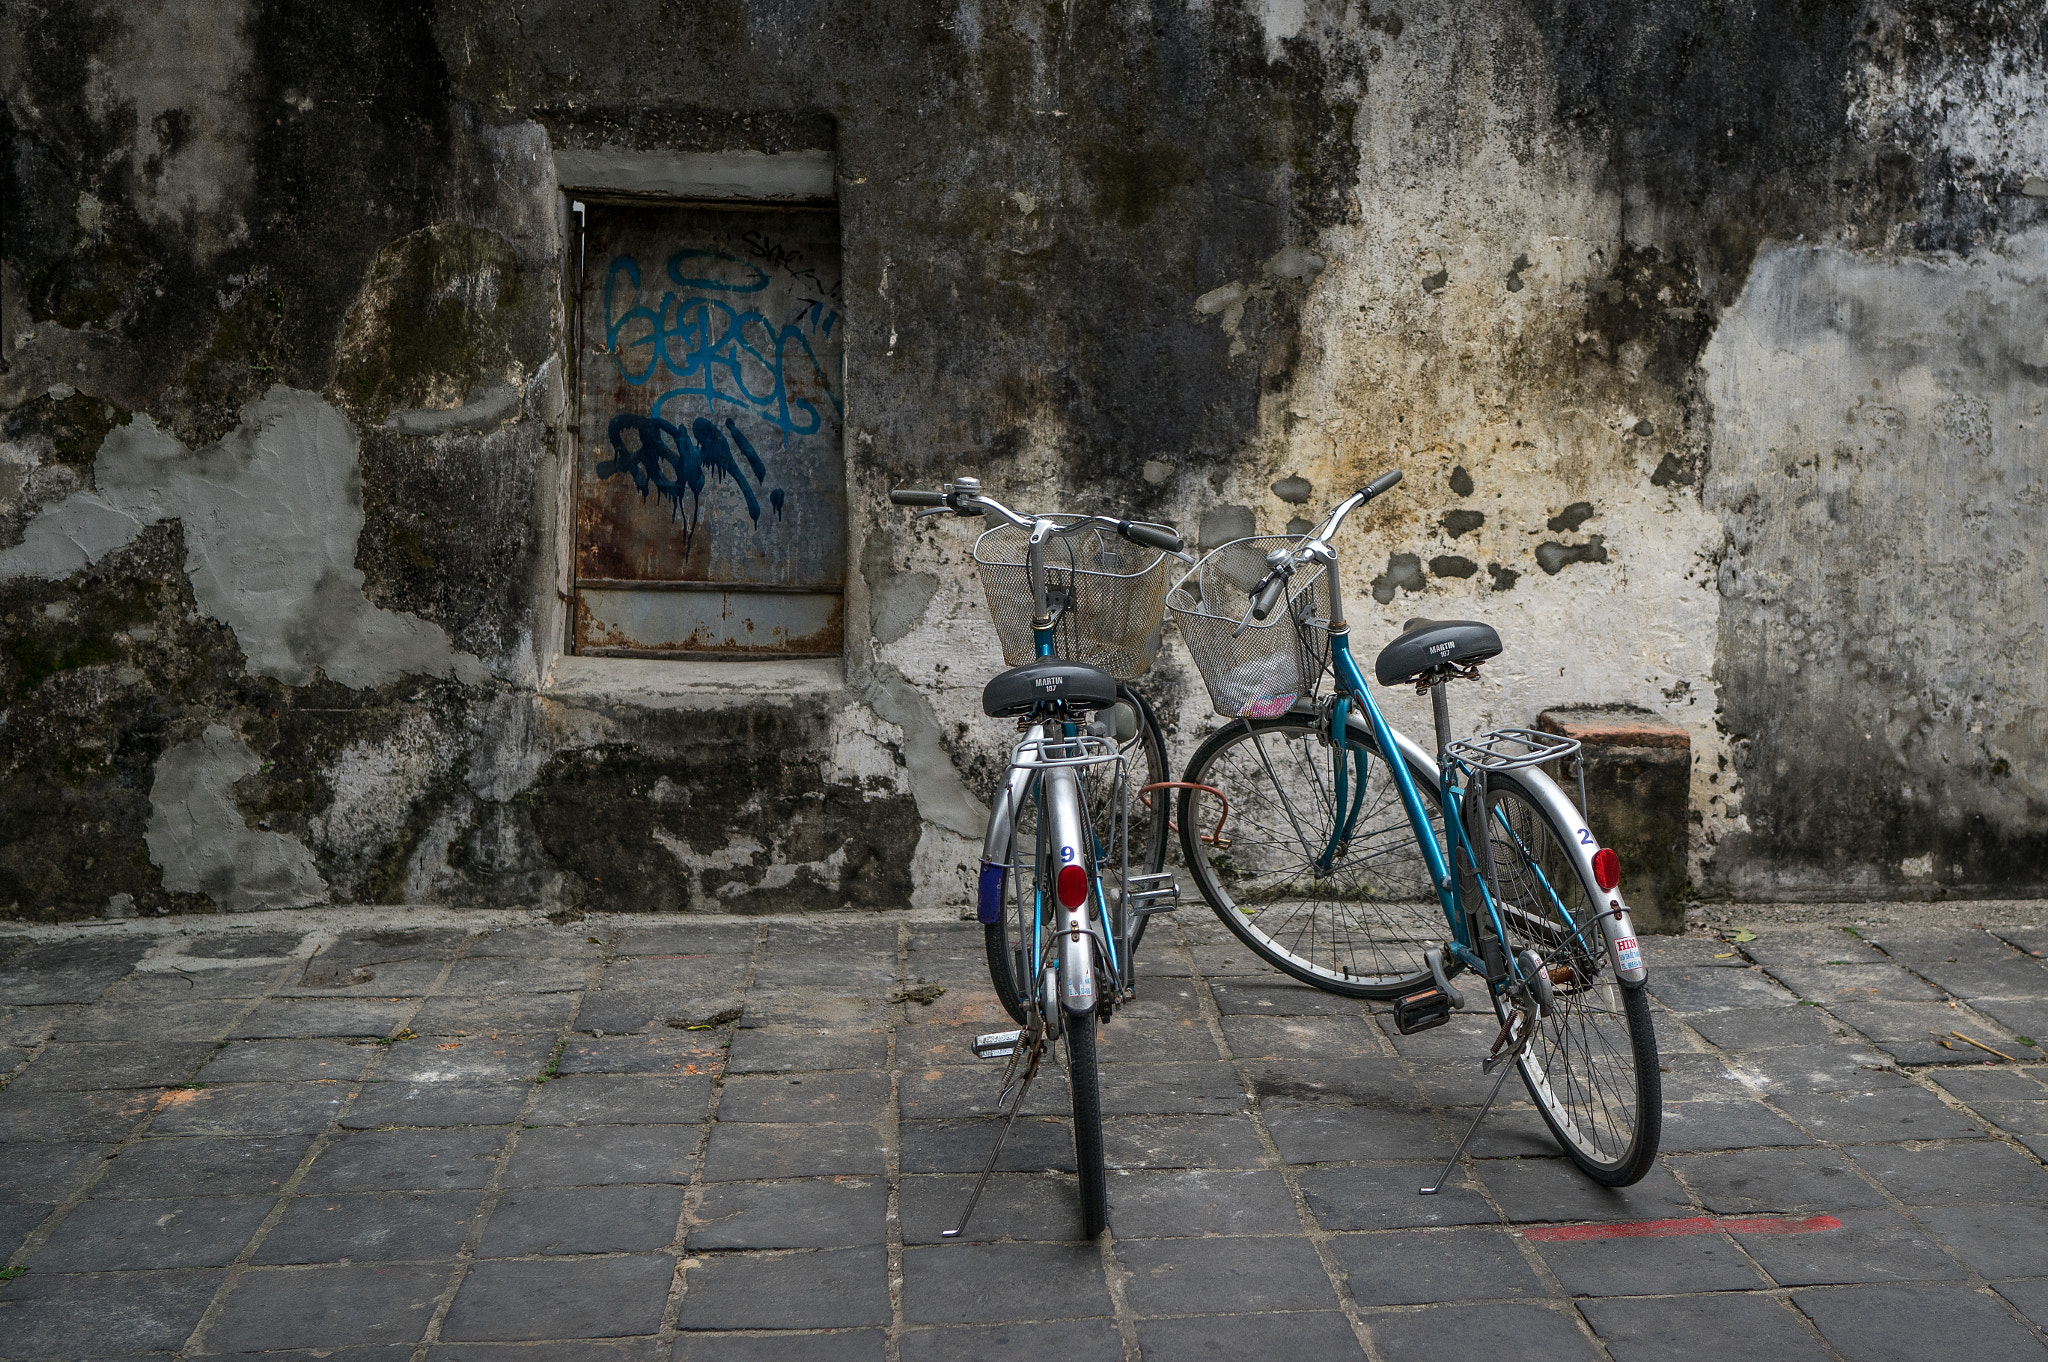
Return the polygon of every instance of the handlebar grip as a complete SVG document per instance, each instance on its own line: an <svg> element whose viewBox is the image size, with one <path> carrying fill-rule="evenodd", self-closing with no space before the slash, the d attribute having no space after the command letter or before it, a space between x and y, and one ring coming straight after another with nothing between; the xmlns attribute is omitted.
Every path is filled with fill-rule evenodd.
<svg viewBox="0 0 2048 1362"><path fill-rule="evenodd" d="M947 500L944 494L939 492L907 489L895 489L888 494L891 503L899 506L940 507L947 505Z"/></svg>
<svg viewBox="0 0 2048 1362"><path fill-rule="evenodd" d="M1255 596L1251 609L1253 619L1263 622L1272 613L1286 585L1287 579L1284 575L1277 573L1269 574L1269 580Z"/></svg>
<svg viewBox="0 0 2048 1362"><path fill-rule="evenodd" d="M1362 490L1364 501L1368 503L1384 493L1402 481L1403 475L1402 470L1394 469L1380 476Z"/></svg>
<svg viewBox="0 0 2048 1362"><path fill-rule="evenodd" d="M1183 541L1178 533L1170 527L1143 522L1126 521L1118 521L1118 532L1130 541L1167 552L1177 553L1181 550Z"/></svg>

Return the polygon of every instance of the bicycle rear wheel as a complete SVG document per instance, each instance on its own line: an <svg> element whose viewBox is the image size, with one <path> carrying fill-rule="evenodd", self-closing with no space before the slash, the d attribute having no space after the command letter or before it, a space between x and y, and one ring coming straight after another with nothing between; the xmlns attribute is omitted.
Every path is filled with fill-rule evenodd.
<svg viewBox="0 0 2048 1362"><path fill-rule="evenodd" d="M1007 1014L1020 1025L1027 1023L1022 999L1031 984L1030 945L1037 883L1050 883L1045 850L1038 842L1039 816L1036 781L1016 812L1001 890L1001 912L997 923L984 925L985 949L992 983ZM1149 703L1130 687L1119 685L1119 699L1136 717L1135 733L1121 743L1126 765L1125 794L1129 802L1129 841L1133 873L1156 873L1163 868L1170 831L1168 791L1161 790L1139 799L1135 791L1169 778L1162 729ZM1105 870L1115 865L1114 852L1106 843L1112 829L1116 788L1110 765L1081 768L1081 785L1090 824L1105 842ZM1143 936L1145 920L1141 918L1130 943L1133 951Z"/></svg>
<svg viewBox="0 0 2048 1362"><path fill-rule="evenodd" d="M1096 1040L1096 1018L1093 1012L1077 1015L1069 1011L1063 1019L1070 1082L1072 1114L1084 1239L1098 1238L1107 1224L1106 1178Z"/></svg>
<svg viewBox="0 0 2048 1362"><path fill-rule="evenodd" d="M1568 850L1570 835L1545 808L1516 785L1503 782L1487 789L1485 853L1509 957L1533 949L1551 980L1552 1003L1539 1014L1536 1033L1518 1062L1526 1087L1552 1134L1583 1172L1605 1186L1628 1186L1643 1177L1655 1159L1661 1130L1661 1082L1654 1031L1645 990L1616 981L1596 919L1600 901ZM1494 991L1496 1012L1504 1022L1515 1007L1503 990Z"/></svg>
<svg viewBox="0 0 2048 1362"><path fill-rule="evenodd" d="M1302 982L1348 997L1391 999L1412 992L1430 978L1422 953L1449 934L1426 859L1415 838L1389 767L1369 734L1353 729L1352 738L1368 748L1369 777L1348 837L1339 834L1344 812L1336 807L1332 756L1316 718L1292 714L1264 720L1233 720L1206 740L1190 761L1183 781L1218 788L1228 805L1220 844L1210 839L1224 809L1215 797L1197 790L1181 790L1178 815L1181 846L1197 887L1216 915L1261 959ZM1440 829L1435 775L1411 762L1409 769L1433 824Z"/></svg>

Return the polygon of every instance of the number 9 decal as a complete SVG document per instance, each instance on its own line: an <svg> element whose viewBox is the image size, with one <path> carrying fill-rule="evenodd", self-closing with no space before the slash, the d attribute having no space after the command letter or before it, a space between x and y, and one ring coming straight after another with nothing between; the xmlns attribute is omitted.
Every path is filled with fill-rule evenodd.
<svg viewBox="0 0 2048 1362"><path fill-rule="evenodd" d="M1061 849L1061 860L1064 862L1072 862L1075 858L1076 852L1074 847L1064 845Z"/></svg>

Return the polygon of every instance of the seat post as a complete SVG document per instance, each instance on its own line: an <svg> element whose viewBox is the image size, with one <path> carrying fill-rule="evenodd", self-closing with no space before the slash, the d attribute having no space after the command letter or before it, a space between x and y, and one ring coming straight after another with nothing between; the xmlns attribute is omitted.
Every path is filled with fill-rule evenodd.
<svg viewBox="0 0 2048 1362"><path fill-rule="evenodd" d="M1440 676L1430 686L1431 701L1437 747L1437 757L1440 769L1445 759L1445 754L1451 741L1450 718L1447 691L1447 680Z"/></svg>

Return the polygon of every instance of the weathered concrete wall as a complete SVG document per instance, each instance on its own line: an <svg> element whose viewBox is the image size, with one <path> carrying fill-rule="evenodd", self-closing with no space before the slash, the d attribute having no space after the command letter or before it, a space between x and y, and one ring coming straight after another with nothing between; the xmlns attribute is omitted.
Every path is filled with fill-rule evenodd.
<svg viewBox="0 0 2048 1362"><path fill-rule="evenodd" d="M1558 703L1640 703L1688 726L1694 749L1694 881L1703 891L1808 896L2048 889L2048 729L2039 675L2042 404L2048 393L2048 36L2038 4L1818 4L1734 10L1596 0L1398 4L1217 0L1205 5L819 4L303 6L228 0L154 8L7 2L0 40L8 204L0 317L0 913L34 917L347 900L573 904L665 910L866 907L955 898L1003 733L978 715L977 689L999 659L959 524L906 524L879 492L969 471L1014 503L1123 506L1209 533L1279 530L1396 463L1410 480L1346 532L1347 584L1362 641L1419 614L1479 616L1501 627L1509 652L1458 697L1464 724L1523 723ZM666 664L558 667L565 526L563 261L553 152L831 150L843 218L851 563L845 664L753 673L738 687ZM1208 719L1187 659L1171 644L1150 681L1183 757Z"/></svg>

